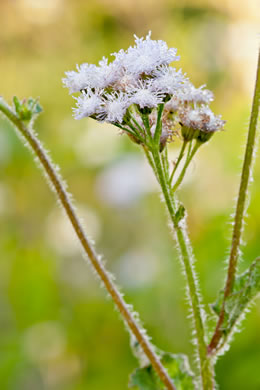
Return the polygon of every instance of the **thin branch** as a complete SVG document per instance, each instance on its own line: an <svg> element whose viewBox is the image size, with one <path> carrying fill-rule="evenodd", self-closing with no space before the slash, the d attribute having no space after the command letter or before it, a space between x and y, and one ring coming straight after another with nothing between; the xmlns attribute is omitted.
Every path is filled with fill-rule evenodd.
<svg viewBox="0 0 260 390"><path fill-rule="evenodd" d="M177 160L174 166L169 180L169 184L171 185L174 175L184 155L185 150L187 143L188 142L184 140Z"/></svg>
<svg viewBox="0 0 260 390"><path fill-rule="evenodd" d="M168 390L177 390L156 354L152 345L149 341L132 314L129 310L127 305L118 289L114 283L109 273L102 262L88 239L74 207L71 202L69 194L66 190L62 180L56 170L54 165L51 161L40 142L36 137L33 131L29 129L1 99L0 102L0 109L27 141L29 145L39 160L43 169L50 181L51 187L54 191L69 219L77 236L81 243L84 251L115 304L129 328L136 338L161 380Z"/></svg>
<svg viewBox="0 0 260 390"><path fill-rule="evenodd" d="M182 263L187 283L188 298L192 313L192 318L195 329L196 342L200 368L200 373L203 390L213 390L215 385L214 382L214 375L210 358L207 357L207 346L205 338L205 330L203 318L203 313L197 280L193 263L193 256L192 249L187 232L183 223L176 220L177 203L168 183L168 176L164 175L164 170L161 161L159 152L155 150L153 152L154 163L159 181L166 204L174 228L176 233L176 239L178 246L181 263Z"/></svg>
<svg viewBox="0 0 260 390"><path fill-rule="evenodd" d="M201 143L197 140L193 148L190 153L190 154L187 155L186 161L180 174L174 185L173 184L172 191L173 193L178 189L182 182L189 165L192 159L197 151L201 145Z"/></svg>
<svg viewBox="0 0 260 390"><path fill-rule="evenodd" d="M208 353L210 354L214 353L222 336L222 332L221 327L224 321L225 305L226 300L232 291L237 269L237 265L239 256L239 251L243 229L244 219L246 211L246 204L249 184L252 171L254 153L256 145L257 136L256 136L259 111L260 95L260 52L259 50L255 87L252 107L247 141L243 165L235 215L230 254L229 259L228 273L224 290L224 297L222 307L216 328L208 348Z"/></svg>

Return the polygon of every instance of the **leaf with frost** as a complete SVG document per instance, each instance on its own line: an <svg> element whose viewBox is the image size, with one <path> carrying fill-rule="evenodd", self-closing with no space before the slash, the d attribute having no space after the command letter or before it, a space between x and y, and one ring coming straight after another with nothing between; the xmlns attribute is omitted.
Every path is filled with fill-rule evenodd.
<svg viewBox="0 0 260 390"><path fill-rule="evenodd" d="M186 356L181 354L173 354L160 351L159 355L161 362L166 369L174 384L177 390L194 390L195 388L193 381L194 375L191 371L189 365L188 360ZM129 383L129 387L133 388L137 390L163 390L165 387L155 372L152 366L149 365L141 368L138 368L131 374Z"/></svg>
<svg viewBox="0 0 260 390"><path fill-rule="evenodd" d="M222 326L223 335L228 336L233 329L236 324L243 314L250 303L260 292L260 258L257 258L245 272L237 277L234 284L232 294L226 299L225 306L225 311L224 320ZM222 289L216 303L212 305L212 309L217 316L220 314L223 302L223 298L224 294Z"/></svg>

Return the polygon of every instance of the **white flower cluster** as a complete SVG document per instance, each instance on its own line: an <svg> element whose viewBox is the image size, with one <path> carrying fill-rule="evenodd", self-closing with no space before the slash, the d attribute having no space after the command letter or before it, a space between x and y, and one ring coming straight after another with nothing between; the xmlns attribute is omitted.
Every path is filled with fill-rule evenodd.
<svg viewBox="0 0 260 390"><path fill-rule="evenodd" d="M206 114L210 119L205 127L199 122L199 128L203 131L214 131L223 127L224 121L214 115L207 106L213 99L213 94L203 87L195 88L189 80L183 75L182 71L168 66L171 62L179 60L175 48L169 48L163 40L152 40L151 32L144 38L135 37L135 45L129 47L126 51L122 50L112 54L115 58L110 64L105 57L96 65L85 63L77 67L77 71L66 72L66 76L63 80L64 85L69 89L70 93L81 92L80 96L76 97L76 108L74 108L74 115L77 120L87 116L100 121L104 121L125 127L130 126L126 119L130 109L135 122L139 123L139 127L145 132L145 127L140 119L142 110L148 109L150 114L149 122L152 128L156 122L156 115L153 114L160 104L164 104L164 111L162 117L163 131L170 134L177 122L187 123L192 116L192 111L197 112L197 121L190 120L192 126L203 119L204 123ZM134 106L135 110L131 110L130 106Z"/></svg>

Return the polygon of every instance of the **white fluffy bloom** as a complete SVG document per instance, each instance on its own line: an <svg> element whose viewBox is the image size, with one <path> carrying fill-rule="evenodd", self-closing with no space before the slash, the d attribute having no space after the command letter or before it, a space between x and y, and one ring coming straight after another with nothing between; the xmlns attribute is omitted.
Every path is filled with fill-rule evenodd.
<svg viewBox="0 0 260 390"><path fill-rule="evenodd" d="M153 77L150 82L150 86L152 90L158 91L172 95L176 93L177 90L181 88L183 83L185 79L184 75L182 73L181 69L178 71L174 68L167 66L164 65L158 69L153 72Z"/></svg>
<svg viewBox="0 0 260 390"><path fill-rule="evenodd" d="M62 79L64 86L68 88L70 93L73 93L78 92L88 86L88 80L85 73L80 71L82 70L80 68L77 64L76 68L77 66L78 71L71 71L65 72L65 73L67 77Z"/></svg>
<svg viewBox="0 0 260 390"><path fill-rule="evenodd" d="M214 115L210 108L205 106L206 107L201 107L197 109L185 109L181 111L179 115L182 125L191 128L205 132L214 132L222 129L225 123L225 121L221 119L221 116Z"/></svg>
<svg viewBox="0 0 260 390"><path fill-rule="evenodd" d="M97 113L101 107L102 102L101 97L101 90L99 93L95 93L91 90L87 88L87 91L83 91L82 95L76 98L77 102L76 104L77 108L73 108L75 119L81 119L84 117L88 117Z"/></svg>
<svg viewBox="0 0 260 390"><path fill-rule="evenodd" d="M111 123L121 123L125 114L127 109L131 103L127 94L120 92L117 92L104 96L102 100L102 105L99 112L98 117L99 120L104 121Z"/></svg>
<svg viewBox="0 0 260 390"><path fill-rule="evenodd" d="M168 66L173 61L179 60L175 48L168 48L166 42L159 40L152 40L150 31L146 38L139 38L135 36L135 45L129 47L126 51L122 50L114 54L115 60L108 64L108 59L104 57L97 65L85 63L76 67L76 71L66 72L66 76L63 80L64 85L69 88L70 93L82 92L81 96L76 98L76 108L73 109L75 118L79 119L90 116L98 120L116 124L121 123L125 117L125 126L129 125L128 121L131 115L135 115L140 128L144 130L142 122L142 116L137 109L136 114L132 112L125 116L127 110L132 104L136 104L140 109L149 108L149 120L152 127L156 121L156 109L159 104L164 104L162 116L162 123L166 136L165 140L171 135L178 121L184 126L206 132L213 132L222 128L225 122L213 114L207 106L209 102L213 100L213 93L202 86L196 89L180 70Z"/></svg>
<svg viewBox="0 0 260 390"><path fill-rule="evenodd" d="M204 89L205 85L200 86L199 88L195 88L193 84L189 81L186 81L181 89L178 91L177 96L182 102L186 102L207 104L213 100L214 96L212 92L210 90Z"/></svg>
<svg viewBox="0 0 260 390"><path fill-rule="evenodd" d="M158 106L158 104L162 103L163 99L162 100L163 96L161 93L152 90L147 82L143 81L139 81L138 85L134 88L128 89L129 94L131 103L135 103L136 104L141 108L147 107L149 108L153 108Z"/></svg>
<svg viewBox="0 0 260 390"><path fill-rule="evenodd" d="M119 68L113 63L108 64L107 58L103 57L98 66L93 64L89 64L85 63L80 66L77 65L77 71L73 71L65 72L66 76L63 80L64 86L70 89L70 93L75 93L87 88L105 88L110 85L117 80L119 72Z"/></svg>
<svg viewBox="0 0 260 390"><path fill-rule="evenodd" d="M138 84L139 77L133 74L128 72L123 68L122 67L120 71L119 69L120 75L113 85L113 88L117 91L123 91L123 92L127 91L127 89L136 87Z"/></svg>
<svg viewBox="0 0 260 390"><path fill-rule="evenodd" d="M179 57L175 55L177 51L174 47L169 49L165 41L159 40L151 40L151 32L144 38L146 39L135 36L135 41L136 45L132 48L131 45L127 51L121 50L117 53L114 53L115 58L115 63L125 68L127 72L138 75L143 74L151 74L157 67L171 63L173 61L179 60Z"/></svg>

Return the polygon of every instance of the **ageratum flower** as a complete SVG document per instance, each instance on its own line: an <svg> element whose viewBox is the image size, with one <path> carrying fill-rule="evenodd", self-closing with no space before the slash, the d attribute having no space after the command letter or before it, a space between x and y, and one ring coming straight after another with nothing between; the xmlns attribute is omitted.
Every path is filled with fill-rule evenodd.
<svg viewBox="0 0 260 390"><path fill-rule="evenodd" d="M213 99L213 93L202 86L196 89L188 78L183 74L181 69L177 70L170 66L171 62L180 60L175 48L169 48L163 40L152 40L150 31L146 38L139 38L135 36L135 45L129 47L126 51L121 50L117 53L113 53L114 60L110 62L104 57L97 65L84 63L76 66L76 71L66 72L66 76L63 80L64 86L68 88L70 93L81 93L76 98L76 108L73 109L75 118L80 119L90 117L96 120L111 123L119 127L139 143L146 142L147 136L153 136L154 132L152 129L158 128L157 117L158 109L163 110L160 115L161 125L161 142L163 146L178 130L180 122L184 128L212 133L223 128L224 121L212 113L208 106ZM150 132L146 129L150 126Z"/></svg>
<svg viewBox="0 0 260 390"><path fill-rule="evenodd" d="M198 109L190 109L192 108L183 109L179 114L180 121L182 128L182 136L188 140L193 138L197 138L203 142L207 141L213 134L215 132L223 128L225 121L221 119L221 115L217 116L212 112L210 108L205 106Z"/></svg>

